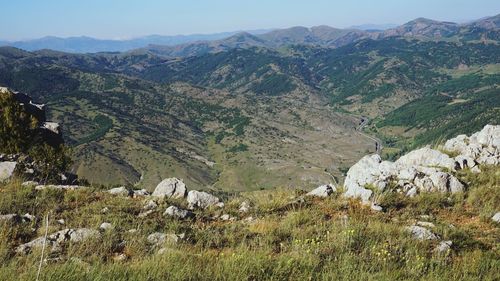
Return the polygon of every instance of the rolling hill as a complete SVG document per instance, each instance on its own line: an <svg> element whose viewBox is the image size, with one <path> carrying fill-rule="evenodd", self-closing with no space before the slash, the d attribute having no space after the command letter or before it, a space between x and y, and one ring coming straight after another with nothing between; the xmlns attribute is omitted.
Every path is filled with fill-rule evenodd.
<svg viewBox="0 0 500 281"><path fill-rule="evenodd" d="M67 143L73 146L75 157L74 172L94 183L134 185L151 189L160 179L173 176L182 177L191 187L230 190L251 190L285 186L300 186L311 187L321 183L342 180L346 169L363 155L383 145L384 157L394 157L411 148L456 134L473 132L488 123L498 124L500 69L500 49L493 35L498 33L497 16L462 25L418 19L396 29L377 32L346 31L325 27L279 30L258 36L242 32L225 39L174 46L157 46L121 53L74 54L48 50L29 52L11 47L0 47L0 85L27 92L39 101L50 105L49 117L63 124ZM358 127L360 123L367 126L364 133Z"/></svg>

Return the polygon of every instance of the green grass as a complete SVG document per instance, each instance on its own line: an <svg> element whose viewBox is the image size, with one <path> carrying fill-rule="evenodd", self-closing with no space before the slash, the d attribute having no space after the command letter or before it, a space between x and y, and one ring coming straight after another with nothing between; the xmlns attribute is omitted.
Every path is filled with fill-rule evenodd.
<svg viewBox="0 0 500 281"><path fill-rule="evenodd" d="M37 191L29 187L23 187L16 181L0 186L0 213L31 213L41 218L48 212L51 218L49 232L68 227L85 227L96 228L104 221L113 223L114 229L104 232L101 239L66 246L59 260L48 262L42 266L41 280L418 280L497 280L500 275L500 251L498 247L499 227L489 220L500 200L499 167L483 167L483 172L479 175L464 171L457 175L469 184L469 191L448 198L447 194L422 194L414 198L383 194L381 202L385 209L384 213L373 212L356 201L344 199L338 194L324 200L307 198L304 203L289 205L291 199L304 193L298 190L281 189L222 195L226 202L225 210L213 209L196 212L197 218L193 220L179 221L163 217L162 212L170 204L185 206L185 202L177 201L160 202L160 209L146 218L138 218L144 200L116 197L103 193L97 188L78 191ZM26 256L15 255L11 250L17 245L42 235L44 229L42 221L26 224L3 224L0 230L0 280L34 280L41 251L36 251ZM445 254L438 254L433 251L438 241L415 241L404 230L405 226L413 224L422 215L428 215L436 227L432 230L444 240L453 240L452 250ZM165 246L167 250L161 254L146 242L146 236L155 231L166 233L186 233L186 239L174 245ZM213 215L226 213L239 219L234 222L224 222L210 219ZM245 199L253 206L248 214L241 214L236 210ZM128 258L124 261L115 261L114 256L124 253ZM64 218L66 226L58 226L54 220ZM255 218L251 223L243 221L248 216ZM128 233L131 228L138 229L137 233ZM110 208L106 214L100 211L105 207Z"/></svg>

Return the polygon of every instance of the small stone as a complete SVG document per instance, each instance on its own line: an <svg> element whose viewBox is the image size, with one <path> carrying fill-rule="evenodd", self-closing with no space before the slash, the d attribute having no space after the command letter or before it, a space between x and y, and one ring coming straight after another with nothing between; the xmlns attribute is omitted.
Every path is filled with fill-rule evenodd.
<svg viewBox="0 0 500 281"><path fill-rule="evenodd" d="M32 222L36 220L36 217L28 213L24 214L26 215L21 216L22 220L25 222Z"/></svg>
<svg viewBox="0 0 500 281"><path fill-rule="evenodd" d="M122 186L120 187L119 187L108 190L108 194L109 193L113 195L122 196L126 197L130 195L131 195L131 193L126 187Z"/></svg>
<svg viewBox="0 0 500 281"><path fill-rule="evenodd" d="M144 218L148 216L154 212L154 210L149 210L142 212L137 216L140 218Z"/></svg>
<svg viewBox="0 0 500 281"><path fill-rule="evenodd" d="M179 219L184 219L192 217L194 217L194 214L191 212L187 210L182 209L175 206L169 206L165 211L163 215L173 217Z"/></svg>
<svg viewBox="0 0 500 281"><path fill-rule="evenodd" d="M438 239L438 236L433 233L429 230L423 227L415 225L407 227L406 226L406 230L410 232L412 235L414 239L421 240L434 240Z"/></svg>
<svg viewBox="0 0 500 281"><path fill-rule="evenodd" d="M383 208L380 206L373 203L372 203L370 207L371 209L377 212L383 211Z"/></svg>
<svg viewBox="0 0 500 281"><path fill-rule="evenodd" d="M325 198L329 196L335 192L336 190L335 186L332 184L326 184L328 185L324 185L320 186L306 194L306 196L313 196L318 197Z"/></svg>
<svg viewBox="0 0 500 281"><path fill-rule="evenodd" d="M190 209L195 208L200 208L205 209L212 206L223 207L224 205L220 200L219 198L208 193L194 190L188 192L187 199Z"/></svg>
<svg viewBox="0 0 500 281"><path fill-rule="evenodd" d="M435 248L435 252L442 253L448 252L451 249L452 243L453 245L452 241L448 240L449 241L441 241L437 247Z"/></svg>
<svg viewBox="0 0 500 281"><path fill-rule="evenodd" d="M14 222L12 223L20 222L22 220L20 216L16 214L7 214L5 215L0 215L0 222Z"/></svg>
<svg viewBox="0 0 500 281"><path fill-rule="evenodd" d="M251 223L251 222L255 221L255 218L250 216L251 217L248 217L244 219L243 218L243 222L247 223Z"/></svg>
<svg viewBox="0 0 500 281"><path fill-rule="evenodd" d="M497 212L492 218L493 221L499 223L500 223L500 212Z"/></svg>
<svg viewBox="0 0 500 281"><path fill-rule="evenodd" d="M158 204L153 200L149 200L143 207L144 210L153 210L157 208L158 206Z"/></svg>
<svg viewBox="0 0 500 281"><path fill-rule="evenodd" d="M247 213L250 209L250 203L247 201L245 201L240 204L239 212L242 213Z"/></svg>
<svg viewBox="0 0 500 281"><path fill-rule="evenodd" d="M141 190L133 190L133 196L134 198L148 196L151 194L146 190L144 189L139 189Z"/></svg>
<svg viewBox="0 0 500 281"><path fill-rule="evenodd" d="M63 225L65 224L65 220L64 219L60 219L56 221L58 224Z"/></svg>
<svg viewBox="0 0 500 281"><path fill-rule="evenodd" d="M160 246L167 243L170 244L175 244L181 239L182 239L179 235L173 234L166 234L158 232L154 232L156 233L151 234L147 237L147 241L151 244L155 246Z"/></svg>
<svg viewBox="0 0 500 281"><path fill-rule="evenodd" d="M100 229L104 231L109 230L113 228L112 224L107 222L105 222L101 224L99 228Z"/></svg>
<svg viewBox="0 0 500 281"><path fill-rule="evenodd" d="M101 211L101 213L104 213L102 214L109 212L109 208L108 207L104 207Z"/></svg>
<svg viewBox="0 0 500 281"><path fill-rule="evenodd" d="M22 185L24 187L31 187L39 185L39 183L35 181L25 181L27 182L23 182Z"/></svg>
<svg viewBox="0 0 500 281"><path fill-rule="evenodd" d="M222 221L226 221L230 220L230 215L229 214L225 214L220 217L220 218Z"/></svg>

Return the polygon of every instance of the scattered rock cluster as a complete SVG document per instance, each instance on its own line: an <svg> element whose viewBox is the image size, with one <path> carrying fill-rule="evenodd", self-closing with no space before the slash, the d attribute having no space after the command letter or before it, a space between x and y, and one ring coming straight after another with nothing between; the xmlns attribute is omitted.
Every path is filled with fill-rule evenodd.
<svg viewBox="0 0 500 281"><path fill-rule="evenodd" d="M221 202L219 198L208 193L192 190L188 192L186 187L182 180L175 178L166 179L159 183L152 194L152 196L159 198L171 198L176 199L185 198L188 204L190 209L199 208L205 209L212 206L223 207L224 203Z"/></svg>
<svg viewBox="0 0 500 281"><path fill-rule="evenodd" d="M344 184L346 197L359 198L365 203L373 203L375 191L383 191L392 184L396 191L404 193L408 196L414 196L420 192L449 192L453 193L464 191L465 187L451 172L461 169L469 168L474 172L480 172L479 166L484 164L497 166L500 162L500 126L487 125L480 131L469 137L462 135L447 141L443 149L457 155L453 158L437 150L426 147L412 151L401 157L396 162L382 161L379 155L367 155L349 169Z"/></svg>
<svg viewBox="0 0 500 281"><path fill-rule="evenodd" d="M101 234L97 230L85 228L80 228L78 229L65 229L54 233L47 236L47 239L40 237L27 243L21 245L16 248L17 253L27 254L33 249L42 247L45 243L46 247L52 252L59 252L63 244L68 242L77 243L93 238L99 238Z"/></svg>

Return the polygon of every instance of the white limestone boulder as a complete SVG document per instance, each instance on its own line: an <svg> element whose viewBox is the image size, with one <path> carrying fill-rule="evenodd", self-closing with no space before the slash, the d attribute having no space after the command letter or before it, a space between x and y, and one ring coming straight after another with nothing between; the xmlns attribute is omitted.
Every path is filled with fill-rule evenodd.
<svg viewBox="0 0 500 281"><path fill-rule="evenodd" d="M186 196L187 191L186 186L182 180L175 178L168 178L159 183L155 189L152 194L152 196L163 198L182 198Z"/></svg>
<svg viewBox="0 0 500 281"><path fill-rule="evenodd" d="M205 192L195 191L197 190L193 190L188 193L187 197L187 201L191 209L196 208L206 209L207 208L212 206L223 207L224 205L220 200L219 198L215 196Z"/></svg>

